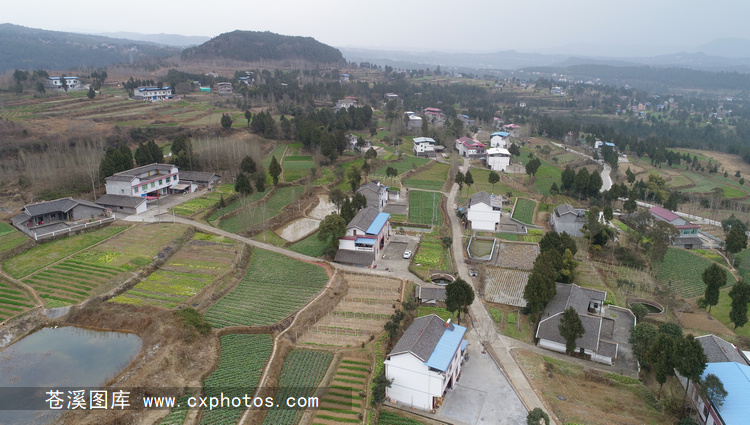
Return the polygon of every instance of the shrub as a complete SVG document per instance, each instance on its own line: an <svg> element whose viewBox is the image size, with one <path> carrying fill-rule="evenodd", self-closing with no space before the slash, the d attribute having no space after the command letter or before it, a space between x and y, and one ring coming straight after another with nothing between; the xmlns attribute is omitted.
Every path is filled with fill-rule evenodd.
<svg viewBox="0 0 750 425"><path fill-rule="evenodd" d="M208 335L212 329L212 325L204 319L202 315L195 309L191 307L186 307L175 312L175 315L181 319L187 328L188 327L194 329L202 335Z"/></svg>

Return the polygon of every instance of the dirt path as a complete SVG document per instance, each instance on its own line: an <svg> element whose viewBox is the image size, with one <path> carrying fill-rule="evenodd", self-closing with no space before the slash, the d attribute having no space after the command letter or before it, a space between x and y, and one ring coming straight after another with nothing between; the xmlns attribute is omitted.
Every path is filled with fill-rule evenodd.
<svg viewBox="0 0 750 425"><path fill-rule="evenodd" d="M38 306L44 308L44 303L42 299L41 299L33 288L27 284L26 284L21 281L14 278L5 272L0 268L0 275L7 280L12 282L17 285L25 289L29 293L33 296L36 301ZM10 316L6 321L11 320L18 315ZM29 310L26 310L17 314L21 314Z"/></svg>

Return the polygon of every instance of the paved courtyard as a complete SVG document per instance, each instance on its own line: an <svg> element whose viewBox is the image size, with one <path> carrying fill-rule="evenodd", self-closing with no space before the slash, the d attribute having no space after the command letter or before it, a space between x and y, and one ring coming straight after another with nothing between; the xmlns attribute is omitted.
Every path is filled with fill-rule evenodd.
<svg viewBox="0 0 750 425"><path fill-rule="evenodd" d="M503 373L492 360L488 354L482 354L478 342L470 335L471 343L467 348L470 358L463 367L460 378L453 390L448 393L443 404L436 414L436 418L452 423L477 425L484 424L501 424L516 425L526 423L527 411L514 390Z"/></svg>

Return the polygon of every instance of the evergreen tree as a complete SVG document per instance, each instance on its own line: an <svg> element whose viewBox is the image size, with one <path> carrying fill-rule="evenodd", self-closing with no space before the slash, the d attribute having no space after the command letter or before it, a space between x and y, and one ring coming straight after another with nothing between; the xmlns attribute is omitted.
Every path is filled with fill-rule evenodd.
<svg viewBox="0 0 750 425"><path fill-rule="evenodd" d="M459 170L458 172L457 170L455 177L454 176L454 181L459 187L459 192L460 192L464 183L465 179L465 177L463 173Z"/></svg>
<svg viewBox="0 0 750 425"><path fill-rule="evenodd" d="M659 334L649 351L649 362L652 366L656 380L660 384L659 391L659 399L663 384L669 376L674 376L674 369L676 365L675 357L676 345L675 339L666 334Z"/></svg>
<svg viewBox="0 0 750 425"><path fill-rule="evenodd" d="M93 87L90 87L87 93L87 95L88 99L93 100L96 95L96 94Z"/></svg>
<svg viewBox="0 0 750 425"><path fill-rule="evenodd" d="M164 157L162 149L156 144L154 140L150 140L145 144L150 154L152 163L161 163Z"/></svg>
<svg viewBox="0 0 750 425"><path fill-rule="evenodd" d="M248 155L246 155L242 160L240 164L240 168L242 172L252 175L253 174L257 171L257 167L256 163L252 157Z"/></svg>
<svg viewBox="0 0 750 425"><path fill-rule="evenodd" d="M696 340L692 334L688 334L685 338L681 339L678 345L677 351L678 359L676 363L676 369L683 377L687 378L687 384L685 387L685 393L683 403L687 396L687 391L691 381L697 382L707 365L708 359L700 342Z"/></svg>
<svg viewBox="0 0 750 425"><path fill-rule="evenodd" d="M467 171L464 177L464 182L467 186L469 188L474 184L474 180L470 170L467 170Z"/></svg>
<svg viewBox="0 0 750 425"><path fill-rule="evenodd" d="M256 172L254 176L255 187L258 192L265 192L266 188L265 186L266 184L267 179L266 172L263 170L258 170L260 171Z"/></svg>
<svg viewBox="0 0 750 425"><path fill-rule="evenodd" d="M466 281L458 277L454 282L449 283L446 287L446 309L450 312L457 315L457 322L460 324L461 313L468 313L468 307L473 303L475 296L473 289Z"/></svg>
<svg viewBox="0 0 750 425"><path fill-rule="evenodd" d="M488 181L491 185L492 183L493 190L492 188L494 194L494 184L498 183L500 179L500 177L498 173L494 171L490 171L489 175L488 176Z"/></svg>
<svg viewBox="0 0 750 425"><path fill-rule="evenodd" d="M232 125L233 121L230 115L226 113L223 113L221 119L221 124L224 129L229 129Z"/></svg>
<svg viewBox="0 0 750 425"><path fill-rule="evenodd" d="M243 195L248 195L253 192L252 187L248 178L244 173L240 172L237 177L235 181L235 191Z"/></svg>
<svg viewBox="0 0 750 425"><path fill-rule="evenodd" d="M556 292L555 281L557 274L554 264L554 259L550 252L542 252L534 262L531 273L524 291L524 295L529 309L534 318L538 318L541 313L549 301L555 296Z"/></svg>
<svg viewBox="0 0 750 425"><path fill-rule="evenodd" d="M248 110L245 110L244 115L244 117L247 121L247 125L249 129L250 126L250 122L252 117L252 113Z"/></svg>
<svg viewBox="0 0 750 425"><path fill-rule="evenodd" d="M269 173L272 178L274 186L275 185L277 185L279 181L279 176L281 175L282 169L279 163L274 155L269 166Z"/></svg>
<svg viewBox="0 0 750 425"><path fill-rule="evenodd" d="M748 322L748 303L750 303L750 284L741 279L734 284L728 295L731 299L731 309L729 315L730 320L735 326L734 328L736 332L737 327L741 327Z"/></svg>
<svg viewBox="0 0 750 425"><path fill-rule="evenodd" d="M725 269L715 263L713 263L703 271L702 278L703 282L706 286L704 297L705 302L708 307L708 312L710 316L711 306L718 304L720 288L724 286L726 283L727 278Z"/></svg>
<svg viewBox="0 0 750 425"><path fill-rule="evenodd" d="M641 322L631 329L628 341L631 344L633 353L636 359L640 363L645 367L649 367L649 359L648 355L649 351L659 334L659 333L656 327L649 323Z"/></svg>
<svg viewBox="0 0 750 425"><path fill-rule="evenodd" d="M574 171L570 166L566 166L561 175L561 189L564 191L569 191L573 189L575 177L576 177L576 173Z"/></svg>
<svg viewBox="0 0 750 425"><path fill-rule="evenodd" d="M577 347L576 340L582 337L585 333L585 329L579 316L576 310L571 306L563 312L558 328L560 335L565 339L566 353L570 355L574 353Z"/></svg>

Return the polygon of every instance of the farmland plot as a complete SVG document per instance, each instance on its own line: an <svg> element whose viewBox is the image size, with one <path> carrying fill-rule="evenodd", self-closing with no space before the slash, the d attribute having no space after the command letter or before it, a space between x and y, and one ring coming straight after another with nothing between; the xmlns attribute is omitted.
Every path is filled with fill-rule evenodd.
<svg viewBox="0 0 750 425"><path fill-rule="evenodd" d="M656 278L660 283L669 287L673 288L678 295L689 298L700 296L705 293L705 286L701 277L704 270L714 262L685 250L674 248L669 248L662 263L658 267ZM731 286L735 283L735 279L731 274L727 272L727 285Z"/></svg>
<svg viewBox="0 0 750 425"><path fill-rule="evenodd" d="M234 186L231 184L224 184L214 188L210 191L199 197L190 200L174 207L173 210L175 214L188 217L218 205L222 196L225 200L234 195Z"/></svg>
<svg viewBox="0 0 750 425"><path fill-rule="evenodd" d="M405 180L403 183L405 187L418 189L435 190L439 191L445 185L450 168L449 164L435 162L431 167L416 174Z"/></svg>
<svg viewBox="0 0 750 425"><path fill-rule="evenodd" d="M314 325L308 327L301 337L299 342L309 344L343 346L358 346L364 342L369 341L371 335L377 335L383 330L383 326L395 311L394 305L398 307L401 294L402 284L400 280L388 278L374 278L370 276L347 274L343 276L349 288L346 296L330 311Z"/></svg>
<svg viewBox="0 0 750 425"><path fill-rule="evenodd" d="M278 385L279 390L275 397L276 400L285 400L289 397L308 397L313 395L330 364L332 359L332 354L318 351L299 349L290 352L284 362ZM299 422L304 412L303 408L291 409L269 409L263 424L276 425L293 425Z"/></svg>
<svg viewBox="0 0 750 425"><path fill-rule="evenodd" d="M359 423L359 415L363 413L365 400L358 394L366 390L367 380L369 373L370 363L354 356L344 356L339 364L327 392L320 401L318 412L313 419L313 424L332 425L339 423Z"/></svg>
<svg viewBox="0 0 750 425"><path fill-rule="evenodd" d="M516 205L513 212L512 218L522 222L526 224L533 224L533 215L536 204L536 202L530 199L518 198Z"/></svg>
<svg viewBox="0 0 750 425"><path fill-rule="evenodd" d="M1 278L0 279L0 323L11 317L23 312L34 307L37 303L34 299L30 297L26 292L14 287L8 282Z"/></svg>
<svg viewBox="0 0 750 425"><path fill-rule="evenodd" d="M21 281L30 285L46 303L47 308L51 308L79 303L96 293L98 288L109 283L126 270L122 268L85 263L74 259L69 259L30 275Z"/></svg>
<svg viewBox="0 0 750 425"><path fill-rule="evenodd" d="M273 346L273 341L270 335L261 334L257 335L235 334L221 336L221 355L218 367L204 382L204 395L219 397L223 390L226 396L228 392L237 393L236 396L242 397L246 393L252 395L259 382L264 368L270 357ZM200 425L219 425L234 424L238 422L244 412L243 408L223 408L225 409L204 410Z"/></svg>
<svg viewBox="0 0 750 425"><path fill-rule="evenodd" d="M530 272L526 271L488 266L484 268L487 274L485 278L485 300L492 302L511 305L519 307L525 307L527 303L523 295L525 287L528 282Z"/></svg>
<svg viewBox="0 0 750 425"><path fill-rule="evenodd" d="M441 193L413 190L409 192L409 222L413 223L417 223L430 225L441 226L443 222L443 217L440 205L441 205L443 195Z"/></svg>
<svg viewBox="0 0 750 425"><path fill-rule="evenodd" d="M264 222L272 218L281 213L283 209L293 201L304 191L304 187L300 186L289 186L277 190L268 200L261 204L245 207L235 216L221 220L219 227L224 230L234 233L240 232L248 228Z"/></svg>
<svg viewBox="0 0 750 425"><path fill-rule="evenodd" d="M25 242L27 238L24 234L19 231L15 229L10 225L5 223L0 223L0 253L12 249Z"/></svg>
<svg viewBox="0 0 750 425"><path fill-rule="evenodd" d="M217 301L205 314L206 318L214 327L239 326L263 326L275 323L291 315L301 308L317 294L325 285L329 278L325 269L321 265L302 262L280 254L260 249L254 249L251 263L245 276L232 291Z"/></svg>
<svg viewBox="0 0 750 425"><path fill-rule="evenodd" d="M237 248L234 244L220 243L194 239L172 256L168 262L158 270L127 292L112 299L111 301L126 304L141 305L146 304L169 308L173 308L191 298L226 272L230 270L235 259Z"/></svg>
<svg viewBox="0 0 750 425"><path fill-rule="evenodd" d="M499 251L496 257L496 265L500 267L511 268L526 270L531 270L534 261L539 253L539 247L537 244L523 243L517 243L501 242L499 245Z"/></svg>

